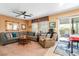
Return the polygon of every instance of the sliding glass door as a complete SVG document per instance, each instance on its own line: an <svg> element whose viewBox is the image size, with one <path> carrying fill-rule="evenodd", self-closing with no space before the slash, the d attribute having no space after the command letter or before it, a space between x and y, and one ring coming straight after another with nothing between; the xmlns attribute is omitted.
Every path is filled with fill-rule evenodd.
<svg viewBox="0 0 79 59"><path fill-rule="evenodd" d="M59 18L59 25L57 26L59 26L58 30L59 34L59 37L67 37L71 34L79 34L79 16L74 16L72 17L67 17Z"/></svg>
<svg viewBox="0 0 79 59"><path fill-rule="evenodd" d="M59 37L69 37L69 36L71 33L71 22L70 18L64 17L65 18L60 18L59 21Z"/></svg>

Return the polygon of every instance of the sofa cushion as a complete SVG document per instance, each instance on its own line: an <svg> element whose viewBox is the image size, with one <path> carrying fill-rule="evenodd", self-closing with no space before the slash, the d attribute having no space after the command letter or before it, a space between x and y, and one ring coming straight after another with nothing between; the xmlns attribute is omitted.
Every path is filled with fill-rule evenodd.
<svg viewBox="0 0 79 59"><path fill-rule="evenodd" d="M8 39L12 38L11 37L10 33L6 33L7 40Z"/></svg>

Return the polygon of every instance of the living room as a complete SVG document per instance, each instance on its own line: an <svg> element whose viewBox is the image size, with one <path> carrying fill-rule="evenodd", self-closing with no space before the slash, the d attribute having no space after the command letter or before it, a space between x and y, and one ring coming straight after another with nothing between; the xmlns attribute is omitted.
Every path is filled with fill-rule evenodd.
<svg viewBox="0 0 79 59"><path fill-rule="evenodd" d="M71 40L69 42L68 38L69 39L71 34L78 34L76 35L78 36L79 31L78 33L78 23L79 7L78 9L79 4L75 4L71 3L73 4L66 3L62 5L61 5L58 3L1 3L0 6L0 56L63 56L61 55L66 56L66 55L68 56L73 55L71 56L76 55L74 56L79 55L78 53L76 53L78 49L78 44L75 43L70 45L70 48L66 48ZM61 39L61 41L64 41L64 45L60 45L60 43L63 43L58 41ZM64 49L59 49L62 48L65 47ZM66 46L66 47L64 46L65 44ZM76 46L76 51L75 49ZM61 9L58 9L59 8ZM75 19L77 20L74 20ZM75 33L74 32L75 30ZM67 40L64 40L65 39Z"/></svg>

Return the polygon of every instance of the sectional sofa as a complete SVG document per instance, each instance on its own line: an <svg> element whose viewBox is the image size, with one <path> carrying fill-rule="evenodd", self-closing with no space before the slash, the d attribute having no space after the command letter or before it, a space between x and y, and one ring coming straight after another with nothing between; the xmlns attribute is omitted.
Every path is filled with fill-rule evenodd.
<svg viewBox="0 0 79 59"><path fill-rule="evenodd" d="M37 39L37 35L36 37L33 32L1 32L0 35L0 45L5 45L11 43L17 42L19 37L23 35L28 35L32 37L34 41L35 40Z"/></svg>

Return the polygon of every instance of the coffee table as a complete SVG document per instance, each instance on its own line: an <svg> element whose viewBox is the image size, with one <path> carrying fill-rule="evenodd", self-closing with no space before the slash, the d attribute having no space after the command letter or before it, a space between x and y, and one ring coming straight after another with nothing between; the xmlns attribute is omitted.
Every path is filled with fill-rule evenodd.
<svg viewBox="0 0 79 59"><path fill-rule="evenodd" d="M18 39L18 43L22 45L28 44L31 40L30 41L29 37L25 36L27 37L24 36L22 36Z"/></svg>

